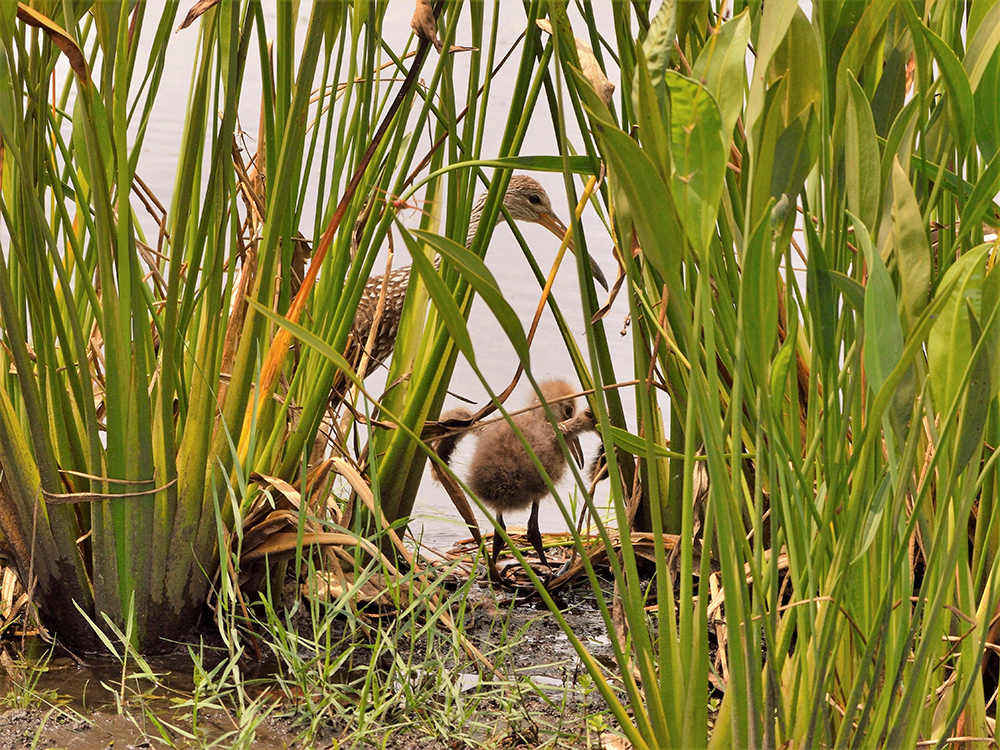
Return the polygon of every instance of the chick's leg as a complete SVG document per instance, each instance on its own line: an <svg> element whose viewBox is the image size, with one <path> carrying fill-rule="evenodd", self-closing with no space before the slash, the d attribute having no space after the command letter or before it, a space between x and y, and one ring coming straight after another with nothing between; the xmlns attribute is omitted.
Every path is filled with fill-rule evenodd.
<svg viewBox="0 0 1000 750"><path fill-rule="evenodd" d="M496 528L494 531L493 540L492 559L495 566L504 543L503 537L501 530L505 531L506 529L501 512L497 512L496 517Z"/></svg>
<svg viewBox="0 0 1000 750"><path fill-rule="evenodd" d="M527 527L527 538L534 548L542 564L548 567L551 567L547 560L545 555L541 536L538 524L539 507L540 503L536 500L532 505Z"/></svg>

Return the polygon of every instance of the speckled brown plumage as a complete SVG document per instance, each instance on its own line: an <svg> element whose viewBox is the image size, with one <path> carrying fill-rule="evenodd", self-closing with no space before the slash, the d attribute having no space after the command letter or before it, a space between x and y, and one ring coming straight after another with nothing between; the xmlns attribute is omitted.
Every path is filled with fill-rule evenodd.
<svg viewBox="0 0 1000 750"><path fill-rule="evenodd" d="M382 364L392 352L397 334L411 270L410 265L390 273L386 287L385 305L379 323L378 331L372 345L371 358L375 364ZM354 319L352 335L358 347L363 347L367 344L369 333L373 324L383 286L384 274L369 279L365 287Z"/></svg>
<svg viewBox="0 0 1000 750"><path fill-rule="evenodd" d="M541 224L560 237L566 232L566 228L554 213L548 195L536 180L525 175L512 176L504 197L504 203L513 219ZM390 274L386 290L385 304L370 355L376 364L384 363L393 350L412 267L406 266ZM374 320L383 283L384 275L371 277L363 292L353 324L350 359L356 363L360 361L360 354L367 341ZM466 246L470 246L478 227L487 196L484 192L478 200L472 212ZM606 282L597 265L592 263L597 280L607 289ZM437 258L436 267L441 262Z"/></svg>

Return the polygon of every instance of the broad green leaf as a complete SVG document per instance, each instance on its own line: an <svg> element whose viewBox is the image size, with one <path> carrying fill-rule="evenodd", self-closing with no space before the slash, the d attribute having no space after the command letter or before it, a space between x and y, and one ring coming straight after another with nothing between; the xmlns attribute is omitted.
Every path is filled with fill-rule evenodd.
<svg viewBox="0 0 1000 750"><path fill-rule="evenodd" d="M9 39L14 39L14 25L17 14L17 3L13 2L0 3L0 29Z"/></svg>
<svg viewBox="0 0 1000 750"><path fill-rule="evenodd" d="M897 311L896 295L887 269L881 257L876 251L869 237L867 229L859 218L851 216L855 229L855 237L863 252L868 271L868 278L865 288L864 311L865 332L864 347L864 362L870 385L875 392L879 391L901 358L904 346L903 332Z"/></svg>
<svg viewBox="0 0 1000 750"><path fill-rule="evenodd" d="M12 140L15 108L14 99L14 92L11 80L10 69L6 55L0 55L0 134L6 132L5 140Z"/></svg>
<svg viewBox="0 0 1000 750"><path fill-rule="evenodd" d="M852 564L858 562L870 547L880 527L885 508L885 503L891 487L890 474L886 472L873 495L868 511L865 515L865 525L857 551Z"/></svg>
<svg viewBox="0 0 1000 750"><path fill-rule="evenodd" d="M968 34L974 38L977 35L985 17L991 9L995 7L996 0L972 0L969 4L967 30Z"/></svg>
<svg viewBox="0 0 1000 750"><path fill-rule="evenodd" d="M765 52L765 31L762 26L759 56L755 66L746 115L751 174L747 216L744 225L747 231L759 221L763 207L769 198L779 199L784 193L795 197L816 159L818 142L814 109L821 98L822 78L818 70L819 51L814 30L800 9L792 3L777 3L786 10L772 17L777 26L767 34L782 32L779 40L767 40L767 45L775 44L773 50ZM771 5L764 10L763 23L767 26ZM760 67L766 59L768 68Z"/></svg>
<svg viewBox="0 0 1000 750"><path fill-rule="evenodd" d="M901 110L894 121L889 131L883 151L880 169L880 184L888 187L894 159L898 158L904 172L909 172L914 142L914 137L919 109L919 100L915 96Z"/></svg>
<svg viewBox="0 0 1000 750"><path fill-rule="evenodd" d="M781 91L788 83L783 80L767 91L764 111L759 118L760 124L755 138L748 140L750 159L750 173L745 222L745 232L749 234L752 227L756 226L764 214L764 207L773 197L771 187L777 140L783 130L778 103L781 98ZM748 165L744 162L743 168L747 169Z"/></svg>
<svg viewBox="0 0 1000 750"><path fill-rule="evenodd" d="M845 127L845 160L848 207L869 227L876 226L880 202L879 153L874 121L868 101L860 86L852 75L847 75L848 94Z"/></svg>
<svg viewBox="0 0 1000 750"><path fill-rule="evenodd" d="M823 49L829 84L835 85L839 62L862 17L866 4L862 3L840 1L817 5L812 17L814 22L823 35L820 44Z"/></svg>
<svg viewBox="0 0 1000 750"><path fill-rule="evenodd" d="M994 3L985 15L978 27L973 30L974 35L966 53L963 63L973 93L977 92L981 81L991 61L996 59L996 52L1000 43L1000 3Z"/></svg>
<svg viewBox="0 0 1000 750"><path fill-rule="evenodd" d="M884 26L887 16L896 4L896 0L874 0L865 5L864 13L852 29L846 29L851 32L851 36L838 63L836 81L843 81L847 70L861 71L872 53L872 49ZM838 89L837 94L839 107L839 98L843 93Z"/></svg>
<svg viewBox="0 0 1000 750"><path fill-rule="evenodd" d="M949 117L948 122L960 156L965 156L972 141L972 129L974 121L974 106L969 78L954 51L936 34L917 19L914 12L905 3L901 7L910 10L905 15L910 23L910 27L914 34L922 34L932 51L939 68L947 90L944 95L947 101Z"/></svg>
<svg viewBox="0 0 1000 750"><path fill-rule="evenodd" d="M796 175L803 166L807 175L815 156L814 120L811 113L820 101L822 93L822 79L818 71L818 48L813 28L800 9L788 2L795 11L789 19L787 32L769 59L770 63L762 76L761 58L755 68L746 117L748 125L747 136L752 157L753 174L750 224L756 223L764 198L764 184L771 197L779 198L782 193L796 194L801 184ZM772 174L772 180L766 180L766 174Z"/></svg>
<svg viewBox="0 0 1000 750"><path fill-rule="evenodd" d="M827 364L833 363L837 353L836 348L837 306L831 275L825 251L812 221L805 220L804 225L809 261L806 272L808 322L812 328L812 342L822 361ZM860 288L859 298L863 300L863 289Z"/></svg>
<svg viewBox="0 0 1000 750"><path fill-rule="evenodd" d="M936 408L939 414L948 409L962 388L963 375L969 363L973 347L973 336L968 313L970 308L976 315L981 314L983 303L982 295L989 245L982 245L959 258L945 273L941 284L957 283L956 293L951 295L931 329L927 344L929 377Z"/></svg>
<svg viewBox="0 0 1000 750"><path fill-rule="evenodd" d="M970 463L982 449L983 432L992 398L995 394L991 376L995 348L985 341L980 347L978 353L974 353L984 333L981 329L971 299L965 299L965 312L969 326L972 363L959 426L955 462L955 467L963 467ZM994 319L993 328L997 328Z"/></svg>
<svg viewBox="0 0 1000 750"><path fill-rule="evenodd" d="M905 342L902 325L899 318L896 296L887 268L871 241L867 229L859 219L848 213L855 228L855 237L863 251L868 273L864 304L864 340L863 357L866 373L872 389L877 395L888 381L903 357ZM908 367L895 389L888 415L890 423L899 437L903 432L912 408L915 387L915 380L912 369Z"/></svg>
<svg viewBox="0 0 1000 750"><path fill-rule="evenodd" d="M702 81L713 95L721 113L723 134L728 142L741 112L744 96L743 82L746 76L746 55L750 32L749 12L745 9L740 14L723 24L719 32L710 36L693 66L692 78ZM738 80L742 85L736 86Z"/></svg>
<svg viewBox="0 0 1000 750"><path fill-rule="evenodd" d="M805 111L782 132L776 142L770 184L770 197L778 199L783 195L794 196L798 193L812 168L818 155L818 124L814 109L810 108Z"/></svg>
<svg viewBox="0 0 1000 750"><path fill-rule="evenodd" d="M983 284L982 303L981 309L975 311L978 318L986 326L992 326L984 331L990 351L992 366L990 398L995 398L1000 392L1000 324L991 324L990 319L1000 302L1000 275L994 265L987 273Z"/></svg>
<svg viewBox="0 0 1000 750"><path fill-rule="evenodd" d="M643 49L637 47L637 64L633 89L634 104L639 124L639 134L644 149L657 167L661 178L665 181L670 179L674 169L671 158L670 140L671 132L671 100L666 94L665 85L658 91L654 86L647 67L643 62Z"/></svg>
<svg viewBox="0 0 1000 750"><path fill-rule="evenodd" d="M589 116L593 120L597 120L610 127L617 127L617 123L613 119L609 110L581 70L570 67L569 70L572 76L576 79L577 89L580 94Z"/></svg>
<svg viewBox="0 0 1000 750"><path fill-rule="evenodd" d="M872 114L877 133L882 138L886 137L893 122L906 103L908 96L908 69L913 47L912 36L907 32L897 34L894 47L889 48L879 78L874 94L870 96ZM838 107L843 100L842 91L838 90ZM845 76L852 73L845 70Z"/></svg>
<svg viewBox="0 0 1000 750"><path fill-rule="evenodd" d="M680 274L684 231L676 211L670 190L660 177L650 159L636 143L620 130L601 121L591 113L595 135L608 163L617 212L634 220L644 256L657 270L667 283L671 295L684 295Z"/></svg>
<svg viewBox="0 0 1000 750"><path fill-rule="evenodd" d="M772 82L782 78L789 84L784 90L784 98L781 105L783 124L787 127L800 117L805 111L819 105L822 99L823 82L821 74L820 53L815 30L801 8L797 6L785 37L776 50L767 76Z"/></svg>
<svg viewBox="0 0 1000 750"><path fill-rule="evenodd" d="M709 6L708 0L687 0L677 4L676 23L678 42L683 49L690 28L697 24L704 33L705 20Z"/></svg>
<svg viewBox="0 0 1000 750"><path fill-rule="evenodd" d="M973 231L980 227L984 221L993 218L995 209L994 198L1000 191L1000 153L996 153L993 157L985 171L980 175L961 213L961 219L956 240L956 245L961 245L963 241L971 235Z"/></svg>
<svg viewBox="0 0 1000 750"><path fill-rule="evenodd" d="M888 238L881 250L882 257L887 260L891 255L895 257L895 263L900 277L902 297L910 325L920 316L928 301L931 282L931 253L918 202L908 179L897 158L893 163L891 212L889 217L883 217L883 222L890 221Z"/></svg>
<svg viewBox="0 0 1000 750"><path fill-rule="evenodd" d="M777 296L777 268L772 239L772 226L771 217L765 213L749 240L742 260L743 270L740 287L740 304L743 320L743 331L746 338L745 349L754 380L758 385L766 382L768 365L771 359L777 338L778 315Z"/></svg>
<svg viewBox="0 0 1000 750"><path fill-rule="evenodd" d="M976 143L985 159L992 160L1000 149L1000 52L995 51L985 69L974 94Z"/></svg>
<svg viewBox="0 0 1000 750"><path fill-rule="evenodd" d="M715 232L715 224L724 185L729 140L724 134L719 110L708 89L691 80L670 71L666 77L670 100L673 166L672 187L682 213L687 236L700 253L706 251Z"/></svg>
<svg viewBox="0 0 1000 750"><path fill-rule="evenodd" d="M674 48L676 33L677 0L665 0L660 6L656 15L651 21L647 35L642 44L641 48L654 90L662 93L665 89L664 76L669 69Z"/></svg>
<svg viewBox="0 0 1000 750"><path fill-rule="evenodd" d="M790 371L795 367L795 341L793 337L787 337L772 361L769 380L769 392L772 396L770 402L772 417L777 424L781 423L785 408L784 399L780 396L785 392Z"/></svg>
<svg viewBox="0 0 1000 750"><path fill-rule="evenodd" d="M760 19L760 30L756 47L757 54L754 65L744 118L744 124L749 138L753 139L753 133L758 130L758 121L765 108L765 95L773 83L773 79L769 73L773 57L778 48L783 42L794 17L798 11L797 4L789 2L765 3Z"/></svg>
<svg viewBox="0 0 1000 750"><path fill-rule="evenodd" d="M761 127L751 148L751 171L749 205L747 220L755 225L760 219L765 206L770 199L780 200L782 195L796 196L817 157L818 141L817 121L813 109L809 108L786 126L782 107L787 100L784 91L791 84L784 78L768 91L765 110L761 117Z"/></svg>
<svg viewBox="0 0 1000 750"><path fill-rule="evenodd" d="M860 313L864 313L864 287L854 279L841 273L834 271L830 272L832 283L838 287L843 294L845 299L851 307Z"/></svg>
<svg viewBox="0 0 1000 750"><path fill-rule="evenodd" d="M453 240L426 231L414 230L413 234L436 250L453 265L487 305L504 330L519 357L526 366L530 360L527 341L518 317L504 297L493 275L479 257ZM460 328L465 328L466 324L448 290L444 288L454 308L445 319L450 331ZM440 280L437 273L427 269L432 264L424 258L426 266L420 270L422 278L426 281L430 272ZM442 298L441 288L436 289L429 287L436 304L440 301L447 305ZM415 263L420 252L414 254ZM457 312L458 318L453 317Z"/></svg>

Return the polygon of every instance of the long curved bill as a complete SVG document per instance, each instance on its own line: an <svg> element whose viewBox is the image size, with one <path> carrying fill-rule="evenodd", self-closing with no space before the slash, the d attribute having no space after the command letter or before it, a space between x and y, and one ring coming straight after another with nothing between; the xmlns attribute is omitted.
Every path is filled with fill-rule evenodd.
<svg viewBox="0 0 1000 750"><path fill-rule="evenodd" d="M548 213L542 215L536 222L548 229L561 240L564 238L568 230L561 220L554 213ZM609 289L608 284L603 272L600 267L593 258L588 256L590 262L592 274L597 283L601 285L606 292ZM567 245L571 252L576 253L572 239Z"/></svg>
<svg viewBox="0 0 1000 750"><path fill-rule="evenodd" d="M573 437L567 440L567 445L571 453L579 468L584 468L584 457L581 445L577 436L575 434Z"/></svg>

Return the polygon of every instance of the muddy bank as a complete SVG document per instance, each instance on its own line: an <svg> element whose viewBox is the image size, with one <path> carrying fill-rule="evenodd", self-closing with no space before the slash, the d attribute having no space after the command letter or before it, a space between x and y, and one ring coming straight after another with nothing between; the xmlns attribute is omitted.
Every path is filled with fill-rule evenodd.
<svg viewBox="0 0 1000 750"><path fill-rule="evenodd" d="M42 673L23 672L21 680L10 669L3 688L9 709L0 714L0 750L29 747L92 750L110 747L160 748L245 747L262 748L342 748L406 750L457 750L461 748L601 747L600 736L614 722L557 620L537 599L473 585L463 632L496 665L497 674L484 676L464 664L444 662L435 677L440 693L415 709L389 712L375 723L360 721L351 707L368 668L383 669L380 660L399 659L425 670L437 660L436 653L426 654L426 643L399 638L393 651L381 654L372 665L354 664L351 685L316 684L317 694L342 700L342 712L310 708L316 699L290 688L278 665L271 665L272 675L255 678L247 694L258 703L254 711L241 713L217 699L207 700L195 712L189 702L194 691L191 662L179 655L153 665L154 671L164 674L159 687L130 680L128 691L121 692L121 665L111 664L83 667L68 659L53 659ZM561 593L562 613L590 653L608 667L613 663L612 648L595 602L584 587Z"/></svg>
<svg viewBox="0 0 1000 750"><path fill-rule="evenodd" d="M64 748L76 750L105 750L112 748L158 749L163 748L251 747L266 750L307 746L295 744L298 734L291 720L279 717L266 719L256 726L252 735L244 745L230 739L241 731L225 711L207 710L199 715L198 740L186 739L183 733L194 734L190 721L169 716L169 709L164 709L156 719L141 712L122 714L99 711L77 714L60 707L47 706L43 708L12 709L0 714L0 750L21 750L25 748ZM174 729L165 728L162 721L167 721Z"/></svg>

